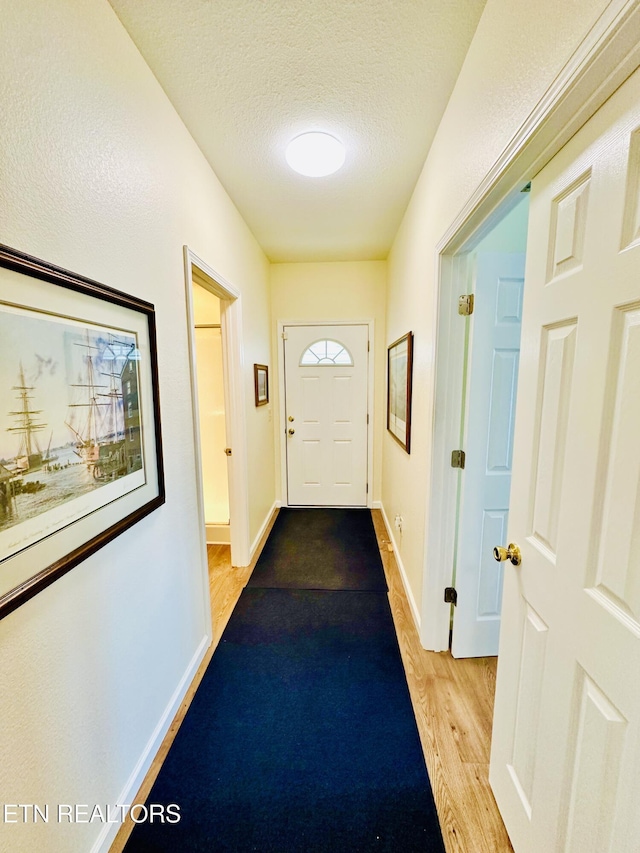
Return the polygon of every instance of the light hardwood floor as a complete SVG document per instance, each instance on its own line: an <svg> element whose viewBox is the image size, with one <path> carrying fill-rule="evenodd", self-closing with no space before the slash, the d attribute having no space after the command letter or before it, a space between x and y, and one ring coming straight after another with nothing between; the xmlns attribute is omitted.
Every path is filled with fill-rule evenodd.
<svg viewBox="0 0 640 853"><path fill-rule="evenodd" d="M393 552L388 548L389 538L380 510L373 510L372 515L389 590L389 598L419 732L433 790L447 853L512 853L512 849L489 786L488 770L496 665L496 658L454 660L449 653L427 652L421 647ZM229 546L208 546L208 557L213 626L213 642L173 722L134 802L144 802L154 782L236 603L248 580L273 523L274 517L260 544L251 566L241 569L231 567ZM109 853L121 853L134 824L127 817Z"/></svg>
<svg viewBox="0 0 640 853"><path fill-rule="evenodd" d="M389 588L389 598L412 701L447 853L511 853L512 848L489 786L488 771L497 658L453 659L449 652L436 653L423 650L412 617L395 557L388 547L389 536L380 511L373 510L372 515Z"/></svg>

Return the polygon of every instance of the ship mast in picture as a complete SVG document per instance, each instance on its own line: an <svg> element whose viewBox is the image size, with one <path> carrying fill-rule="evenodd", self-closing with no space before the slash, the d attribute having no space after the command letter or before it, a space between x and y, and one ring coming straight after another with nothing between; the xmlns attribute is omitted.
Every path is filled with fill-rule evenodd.
<svg viewBox="0 0 640 853"><path fill-rule="evenodd" d="M98 353L98 347L90 344L88 332L85 343L74 343L88 351L85 357L86 370L83 382L73 383L71 387L85 389L83 402L69 404L71 409L87 409L86 420L81 430L76 429L73 425L67 422L67 425L77 437L76 452L84 462L89 464L97 462L99 454L99 439L100 409L106 405L98 399L101 394L99 390L108 387L104 385L98 385L95 380L94 357L94 351Z"/></svg>
<svg viewBox="0 0 640 853"><path fill-rule="evenodd" d="M108 393L102 393L98 396L105 398L107 402L102 404L109 406L109 418L106 420L104 430L106 439L116 442L122 439L123 430L119 427L119 419L120 402L123 396L122 391L118 390L117 383L121 383L121 374L114 372L106 373L102 371L102 375L108 377L110 382Z"/></svg>
<svg viewBox="0 0 640 853"><path fill-rule="evenodd" d="M104 354L101 348L90 343L88 331L85 343L74 343L88 351L84 357L85 369L83 382L73 383L70 387L84 389L83 401L70 404L70 409L87 409L86 418L80 429L68 422L67 426L71 429L77 439L75 452L92 471L95 479L102 481L114 478L121 475L126 466L123 437L123 430L119 429L119 410L123 392L117 388L120 374L99 372L104 376L108 376L110 380L109 384L99 384L96 378L96 373Z"/></svg>
<svg viewBox="0 0 640 853"><path fill-rule="evenodd" d="M20 404L20 409L8 413L18 421L15 426L9 427L7 431L21 435L19 450L15 458L15 470L23 473L40 469L44 465L53 460L49 456L49 449L44 457L35 434L45 429L47 424L38 422L42 411L31 408L33 397L30 392L35 390L35 386L28 386L25 379L23 365L20 361L19 380L19 385L13 386L13 390L18 392L17 398Z"/></svg>

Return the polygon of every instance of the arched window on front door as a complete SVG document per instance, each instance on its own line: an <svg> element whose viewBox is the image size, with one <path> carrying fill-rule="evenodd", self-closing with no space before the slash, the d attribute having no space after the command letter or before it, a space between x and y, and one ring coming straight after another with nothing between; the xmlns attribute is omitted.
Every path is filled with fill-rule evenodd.
<svg viewBox="0 0 640 853"><path fill-rule="evenodd" d="M337 341L329 339L323 339L312 344L304 351L300 360L300 366L307 366L322 365L333 366L353 366L353 359L348 349L343 345Z"/></svg>

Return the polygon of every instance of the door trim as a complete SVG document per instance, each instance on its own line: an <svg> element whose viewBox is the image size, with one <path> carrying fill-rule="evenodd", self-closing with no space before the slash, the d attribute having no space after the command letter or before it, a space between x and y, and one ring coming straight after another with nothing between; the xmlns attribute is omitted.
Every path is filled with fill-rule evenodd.
<svg viewBox="0 0 640 853"><path fill-rule="evenodd" d="M201 550L205 568L206 600L209 601L208 573L206 555L206 537L197 384L192 285L192 268L196 269L210 291L221 299L221 317L223 360L223 375L227 440L234 453L228 460L229 487L231 560L233 566L247 566L250 562L248 475L245 402L242 390L244 386L243 361L242 302L239 290L185 245L184 260L191 398L193 418L193 433L196 476L198 517L201 533Z"/></svg>
<svg viewBox="0 0 640 853"><path fill-rule="evenodd" d="M443 236L438 246L438 252L454 253L472 238L476 243L493 227L504 211L497 213L507 197L516 197L521 187L535 176L633 72L640 64L640 6L636 0L612 0L527 118L519 128Z"/></svg>
<svg viewBox="0 0 640 853"><path fill-rule="evenodd" d="M279 401L279 419L280 473L281 505L286 507L290 505L288 501L287 465L285 392L284 350L282 345L284 326L347 326L364 325L368 327L369 349L367 383L367 412L368 416L367 437L367 480L368 486L366 506L371 510L373 495L373 461L374 457L373 438L374 364L375 359L374 320L277 320L277 337L278 343L277 350Z"/></svg>
<svg viewBox="0 0 640 853"><path fill-rule="evenodd" d="M433 333L435 344L434 390L431 432L432 464L425 518L425 541L430 544L424 549L421 612L421 643L426 650L443 651L449 648L450 606L443 603L443 589L450 584L453 561L456 506L456 477L449 465L452 437L459 436L462 389L461 342L463 332L453 308L454 295L464 292L466 271L464 257L518 201L523 186L536 175L630 75L640 65L640 4L635 0L614 0L608 6L499 157L436 246L436 282Z"/></svg>

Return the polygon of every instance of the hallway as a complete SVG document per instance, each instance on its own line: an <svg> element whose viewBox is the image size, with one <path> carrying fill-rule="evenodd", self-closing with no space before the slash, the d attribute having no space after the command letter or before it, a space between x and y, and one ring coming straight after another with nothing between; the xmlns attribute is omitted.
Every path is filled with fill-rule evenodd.
<svg viewBox="0 0 640 853"><path fill-rule="evenodd" d="M44 451L71 457L83 479L100 481L100 447L121 443L123 428L103 428L84 463L68 411L78 413L83 379L62 346L72 326L92 327L101 358L122 337L141 371L119 390L113 366L103 365L110 392L95 397L126 416L132 476L125 474L41 512L47 489L17 494L35 516L12 515L0 546L0 797L10 811L0 828L0 853L118 853L124 842L118 815L147 792L255 564L275 514L289 506L288 456L309 437L286 395L284 336L290 326L368 326L367 387L357 503L373 513L398 638L447 853L509 853L503 817L516 850L636 851L638 836L640 682L627 678L640 653L640 606L637 557L638 299L637 259L640 243L640 0L390 2L183 0L7 0L0 35L1 90L0 312L9 333L0 333L0 520L9 518L2 483L19 479L19 435L32 405ZM503 288L500 321L522 321L524 347L500 361L503 391L518 377L518 414L514 421L514 505L488 503L481 562L486 583L482 615L503 619L501 659L453 659L448 650L467 603L481 600L462 589L478 554L458 548L464 480L484 456L469 449L461 419L472 420L473 329L482 313L472 254L527 192L535 241L526 247L539 285ZM204 506L190 293L194 269L203 273L221 301L219 324L226 399L224 440L207 446L229 474L229 513ZM343 143L343 167L315 177L293 170L286 156L293 141L315 131ZM36 821L16 803L49 808L76 803L79 819ZM572 656L576 636L595 653L593 667ZM22 422L14 405L21 358L24 370ZM584 614L582 634L573 634L565 613ZM611 741L615 747L607 763L590 760ZM206 548L209 541L230 541L235 570L225 549ZM569 606L561 581L582 604Z"/></svg>
<svg viewBox="0 0 640 853"><path fill-rule="evenodd" d="M512 849L489 787L488 773L496 658L475 658L454 660L449 652L439 653L428 652L421 647L381 512L373 509L372 516L389 591L388 595L419 733L432 787L447 853L509 853ZM213 623L213 643L167 735L160 751L135 800L140 803L147 797L242 591L249 579L278 514L274 514L251 566L242 570L231 566L229 546L223 545L208 545L209 576ZM109 853L121 853L133 826L129 816Z"/></svg>

